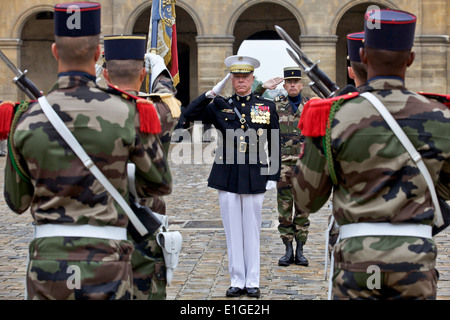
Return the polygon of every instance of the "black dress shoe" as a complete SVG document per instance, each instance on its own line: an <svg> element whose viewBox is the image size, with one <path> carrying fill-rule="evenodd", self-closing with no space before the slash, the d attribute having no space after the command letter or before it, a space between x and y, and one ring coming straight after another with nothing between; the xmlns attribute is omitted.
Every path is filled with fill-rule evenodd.
<svg viewBox="0 0 450 320"><path fill-rule="evenodd" d="M253 288L246 288L247 294L247 296L252 297L254 297L259 298L260 296L260 292L259 288L255 287Z"/></svg>
<svg viewBox="0 0 450 320"><path fill-rule="evenodd" d="M229 297L238 297L244 294L245 292L245 290L237 287L230 287L226 292L226 296Z"/></svg>

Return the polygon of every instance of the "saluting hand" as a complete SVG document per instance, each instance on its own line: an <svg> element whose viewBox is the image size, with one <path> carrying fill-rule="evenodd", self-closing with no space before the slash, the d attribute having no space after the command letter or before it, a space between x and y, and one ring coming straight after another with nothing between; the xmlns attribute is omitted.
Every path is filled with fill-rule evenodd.
<svg viewBox="0 0 450 320"><path fill-rule="evenodd" d="M266 89L270 90L274 90L278 85L279 84L284 81L284 79L280 77L276 77L271 79L270 79L264 82L262 85L263 88Z"/></svg>
<svg viewBox="0 0 450 320"><path fill-rule="evenodd" d="M210 98L214 98L215 96L220 94L223 89L228 81L231 75L229 72L223 79L214 86L212 90L210 90L206 93L206 97Z"/></svg>

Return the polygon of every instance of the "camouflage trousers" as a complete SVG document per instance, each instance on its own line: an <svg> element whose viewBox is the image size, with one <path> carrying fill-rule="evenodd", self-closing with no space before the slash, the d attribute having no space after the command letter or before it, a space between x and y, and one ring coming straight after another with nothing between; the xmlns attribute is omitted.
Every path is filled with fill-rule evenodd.
<svg viewBox="0 0 450 320"><path fill-rule="evenodd" d="M278 228L281 238L291 241L295 239L300 242L306 243L308 235L308 229L310 224L309 217L309 213L303 213L297 208L293 199L291 180L295 166L282 163L281 168L280 179L277 185L277 201L279 217L279 224Z"/></svg>
<svg viewBox="0 0 450 320"><path fill-rule="evenodd" d="M362 272L352 272L340 269L336 269L333 276L333 299L336 300L404 300L408 299L423 300L436 300L438 273L436 269L422 272L381 272L379 275L379 280L374 280L374 274Z"/></svg>
<svg viewBox="0 0 450 320"><path fill-rule="evenodd" d="M132 271L130 262L133 246L130 241L125 241L91 238L68 237L35 238L29 245L29 260L26 279L27 299L36 300L130 300L132 296Z"/></svg>
<svg viewBox="0 0 450 320"><path fill-rule="evenodd" d="M133 273L133 300L166 300L166 271L162 249L156 242L156 233L147 239L139 244L135 243L135 249L132 255L131 261Z"/></svg>

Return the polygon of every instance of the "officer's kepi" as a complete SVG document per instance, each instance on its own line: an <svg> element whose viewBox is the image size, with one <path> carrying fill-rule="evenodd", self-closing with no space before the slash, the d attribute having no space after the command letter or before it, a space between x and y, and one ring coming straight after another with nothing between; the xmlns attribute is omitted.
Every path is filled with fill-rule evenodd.
<svg viewBox="0 0 450 320"><path fill-rule="evenodd" d="M54 31L56 36L76 37L96 35L101 34L101 4L94 2L72 2L68 3L62 3L54 5Z"/></svg>
<svg viewBox="0 0 450 320"><path fill-rule="evenodd" d="M104 55L105 61L116 60L144 60L146 49L146 35L109 35L104 37Z"/></svg>
<svg viewBox="0 0 450 320"><path fill-rule="evenodd" d="M301 79L301 69L298 67L287 67L283 69L284 73L284 79Z"/></svg>
<svg viewBox="0 0 450 320"><path fill-rule="evenodd" d="M359 49L364 46L364 32L355 32L357 33L352 33L347 35L348 60L350 61L357 62L361 62L360 54L359 53Z"/></svg>
<svg viewBox="0 0 450 320"><path fill-rule="evenodd" d="M409 50L413 47L415 27L417 19L415 15L407 12L394 10L373 10L365 14L365 19L364 30L365 34L364 39L364 45L376 49L395 51L402 51Z"/></svg>
<svg viewBox="0 0 450 320"><path fill-rule="evenodd" d="M260 62L256 59L251 57L239 55L235 55L233 56L227 57L224 62L226 66L230 68L230 73L250 73L260 66Z"/></svg>

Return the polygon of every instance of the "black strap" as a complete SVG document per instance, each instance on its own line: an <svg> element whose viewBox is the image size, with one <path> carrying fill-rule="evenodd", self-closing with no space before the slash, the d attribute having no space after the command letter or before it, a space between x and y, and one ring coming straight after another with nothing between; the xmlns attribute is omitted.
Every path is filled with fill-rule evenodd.
<svg viewBox="0 0 450 320"><path fill-rule="evenodd" d="M235 106L234 109L234 110L237 115L239 119L241 124L244 125L245 125L246 129L249 129L249 126L245 118L243 118L241 114Z"/></svg>

